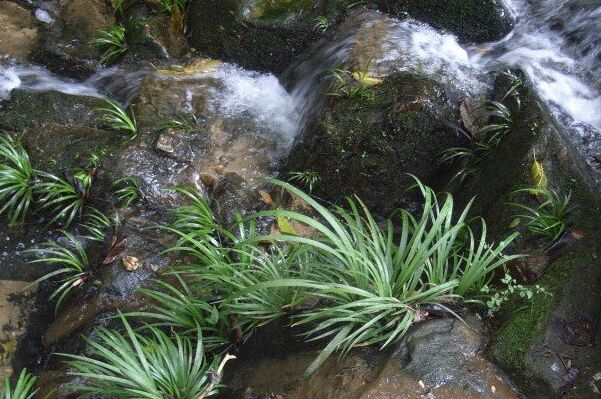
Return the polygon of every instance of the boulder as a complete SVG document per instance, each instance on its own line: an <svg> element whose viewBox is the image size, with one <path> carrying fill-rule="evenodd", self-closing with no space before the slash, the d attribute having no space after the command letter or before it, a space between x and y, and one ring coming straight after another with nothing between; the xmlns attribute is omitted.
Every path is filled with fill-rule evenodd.
<svg viewBox="0 0 601 399"><path fill-rule="evenodd" d="M103 0L69 0L63 3L55 22L49 25L41 32L39 42L31 57L33 61L43 65L54 72L75 77L84 77L93 73L96 69L97 63L101 55L98 50L94 48L93 43L101 30L111 27L115 24L115 20L110 2Z"/></svg>
<svg viewBox="0 0 601 399"><path fill-rule="evenodd" d="M0 1L0 55L7 55L22 60L26 60L35 44L38 36L38 28L36 19L30 11L11 1Z"/></svg>
<svg viewBox="0 0 601 399"><path fill-rule="evenodd" d="M206 60L200 60L189 66L175 70L161 70L149 73L142 83L139 95L134 102L134 108L139 124L139 138L121 151L113 172L120 176L133 176L140 180L142 189L151 205L173 206L178 197L168 186L179 185L191 185L204 192L214 186L220 178L230 173L236 173L250 185L265 177L274 175L281 158L287 153L294 130L294 109L287 94L275 77L242 70L232 65ZM274 96L273 101L262 101L265 95ZM174 119L185 123L168 127ZM278 102L277 96L281 96L282 103Z"/></svg>
<svg viewBox="0 0 601 399"><path fill-rule="evenodd" d="M287 171L316 171L321 179L316 186L314 192L318 197L333 201L352 194L358 195L369 208L387 213L406 203L409 197L406 191L409 180L406 173L414 174L425 183L438 189L443 188L448 178L448 169L438 164L439 154L447 148L461 145L464 139L454 122L457 118L452 107L447 103L442 87L433 81L416 75L403 73L390 76L380 84L367 88L367 98L331 97L318 117L295 142L286 166Z"/></svg>
<svg viewBox="0 0 601 399"><path fill-rule="evenodd" d="M513 26L513 19L510 12L501 0L447 0L443 1L435 0L378 0L381 10L396 16L402 17L407 16L425 22L438 29L448 31L456 35L461 41L480 43L499 40L509 33Z"/></svg>

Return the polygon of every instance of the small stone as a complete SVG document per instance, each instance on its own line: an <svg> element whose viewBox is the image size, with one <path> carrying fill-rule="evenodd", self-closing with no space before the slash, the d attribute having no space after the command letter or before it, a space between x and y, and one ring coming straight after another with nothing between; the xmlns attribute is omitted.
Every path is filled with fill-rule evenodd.
<svg viewBox="0 0 601 399"><path fill-rule="evenodd" d="M158 137L155 145L155 149L159 152L169 155L172 155L175 151L174 144L175 146L175 138L171 135L167 133L161 133Z"/></svg>
<svg viewBox="0 0 601 399"><path fill-rule="evenodd" d="M426 388L425 383L421 380L418 381L418 385L419 385L421 389L425 389Z"/></svg>
<svg viewBox="0 0 601 399"><path fill-rule="evenodd" d="M496 388L495 385L491 385L490 389L492 393L495 393L496 392Z"/></svg>
<svg viewBox="0 0 601 399"><path fill-rule="evenodd" d="M135 271L139 266L139 262L138 258L131 256L124 256L122 259L122 263L124 267L127 271Z"/></svg>
<svg viewBox="0 0 601 399"><path fill-rule="evenodd" d="M598 373L594 374L593 379L596 381L600 381L601 379L601 372L596 372Z"/></svg>

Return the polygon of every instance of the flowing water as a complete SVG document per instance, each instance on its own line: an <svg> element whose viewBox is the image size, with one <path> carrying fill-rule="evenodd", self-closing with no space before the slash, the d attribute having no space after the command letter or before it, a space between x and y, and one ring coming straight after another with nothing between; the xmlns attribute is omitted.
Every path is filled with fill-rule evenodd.
<svg viewBox="0 0 601 399"><path fill-rule="evenodd" d="M563 126L567 136L578 146L591 165L598 166L601 159L601 54L601 3L597 0L505 0L517 19L515 29L502 41L481 45L461 45L452 34L441 33L423 23L409 19L400 21L376 12L359 14L343 24L332 37L316 45L313 50L297 61L282 77L288 90L273 75L249 72L236 67L221 68L218 77L224 84L224 90L215 97L221 111L229 116L246 112L269 130L278 130L290 143L322 103L329 80L328 69L349 63L356 54L358 47L364 46L373 56L370 71L383 74L399 71L419 72L440 82L453 102L465 97L484 95L492 84L489 72L503 65L521 68L528 76ZM104 69L82 83L55 76L40 67L13 65L0 69L0 99L9 97L11 90L17 87L28 90L55 90L67 93L100 97L109 96L128 104L135 96L137 88L146 71L129 71L118 68Z"/></svg>

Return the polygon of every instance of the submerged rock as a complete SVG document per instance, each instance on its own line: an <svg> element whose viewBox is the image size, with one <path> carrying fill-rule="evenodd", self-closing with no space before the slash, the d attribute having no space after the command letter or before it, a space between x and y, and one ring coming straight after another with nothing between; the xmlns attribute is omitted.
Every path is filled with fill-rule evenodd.
<svg viewBox="0 0 601 399"><path fill-rule="evenodd" d="M22 60L26 60L36 42L38 35L38 28L36 19L30 11L13 2L4 0L0 2L0 55L7 55Z"/></svg>
<svg viewBox="0 0 601 399"><path fill-rule="evenodd" d="M300 349L300 344L291 342L275 344L283 352L268 353L262 348L246 348L237 364L232 363L232 368L226 375L229 393L223 394L222 398L274 398L280 396L287 399L408 399L430 397L442 399L499 398L516 399L521 397L516 387L500 369L481 356L487 340L483 323L469 316L466 323L453 319L434 319L417 324L407 334L394 352L371 349L354 350L340 362L330 358L310 379L302 379L302 373L317 354ZM253 338L249 343L253 347Z"/></svg>

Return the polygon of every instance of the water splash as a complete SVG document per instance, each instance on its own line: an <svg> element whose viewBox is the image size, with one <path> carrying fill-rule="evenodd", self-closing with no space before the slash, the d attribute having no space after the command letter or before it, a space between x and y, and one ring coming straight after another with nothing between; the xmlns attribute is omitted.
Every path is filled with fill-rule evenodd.
<svg viewBox="0 0 601 399"><path fill-rule="evenodd" d="M291 145L298 131L298 124L299 118L293 98L274 75L248 71L231 64L224 64L214 71L213 76L221 81L222 88L214 93L212 101L214 106L219 109L220 114L225 117L236 117L246 114L251 116L255 123L270 132L279 134L282 138L286 147Z"/></svg>

